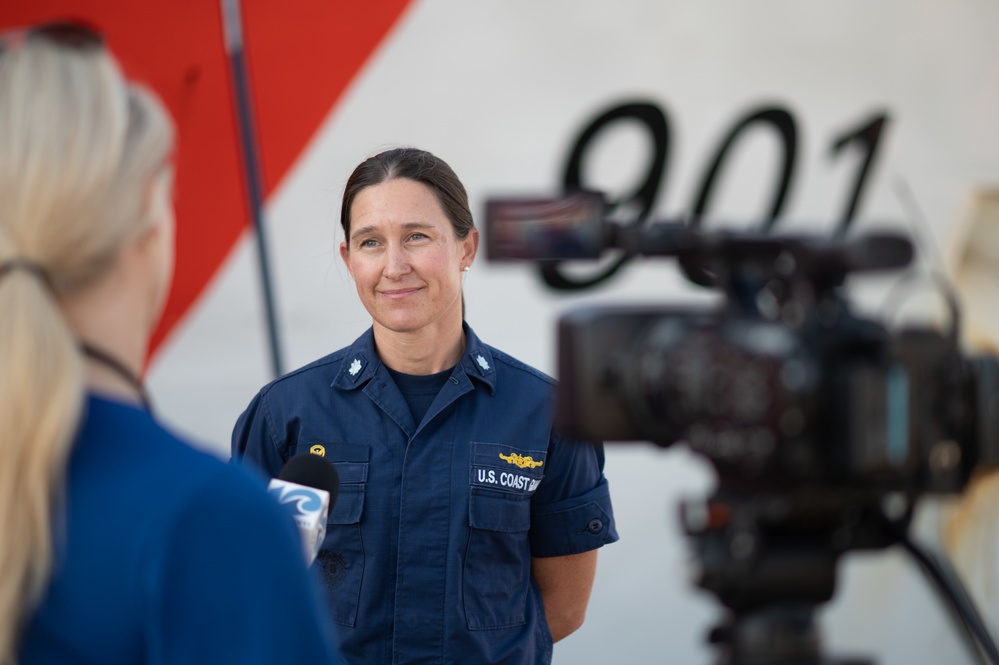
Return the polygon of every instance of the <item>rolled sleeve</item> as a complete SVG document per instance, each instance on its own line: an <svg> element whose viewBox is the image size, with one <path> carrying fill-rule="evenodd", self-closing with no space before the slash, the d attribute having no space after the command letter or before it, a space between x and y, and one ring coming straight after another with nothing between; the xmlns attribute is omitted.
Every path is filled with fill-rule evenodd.
<svg viewBox="0 0 999 665"><path fill-rule="evenodd" d="M608 483L603 473L605 458L602 443L575 440L554 436L550 441L548 455L548 468L531 504L530 548L532 557L551 557L577 554L595 549L618 540Z"/></svg>
<svg viewBox="0 0 999 665"><path fill-rule="evenodd" d="M601 477L601 483L581 496L551 504L532 507L530 538L531 554L535 557L550 557L577 554L595 549L618 540L607 480Z"/></svg>

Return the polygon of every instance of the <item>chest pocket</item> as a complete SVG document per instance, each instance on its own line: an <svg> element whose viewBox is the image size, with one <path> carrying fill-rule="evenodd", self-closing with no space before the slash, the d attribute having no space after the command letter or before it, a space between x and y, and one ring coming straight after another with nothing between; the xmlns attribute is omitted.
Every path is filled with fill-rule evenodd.
<svg viewBox="0 0 999 665"><path fill-rule="evenodd" d="M364 568L364 552L361 529L370 452L368 446L339 443L322 443L312 442L300 446L300 450L322 455L336 466L339 478L339 492L328 517L326 535L321 549L314 565L318 566L325 582L327 601L332 622L348 626L355 626Z"/></svg>
<svg viewBox="0 0 999 665"><path fill-rule="evenodd" d="M469 538L463 566L463 601L468 629L484 630L524 624L530 581L530 551L528 533L531 523L531 497L542 481L546 451L529 451L491 443L473 443L469 474Z"/></svg>

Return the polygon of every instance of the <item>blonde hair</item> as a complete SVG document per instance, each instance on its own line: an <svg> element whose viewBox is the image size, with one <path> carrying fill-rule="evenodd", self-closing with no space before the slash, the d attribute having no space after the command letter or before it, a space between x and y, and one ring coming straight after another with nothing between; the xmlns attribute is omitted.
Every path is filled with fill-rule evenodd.
<svg viewBox="0 0 999 665"><path fill-rule="evenodd" d="M167 113L153 95L126 82L112 56L102 48L71 48L30 33L6 51L0 43L0 218L0 265L19 260L40 266L42 275L14 268L0 278L0 487L0 665L15 662L20 631L46 588L56 557L65 474L72 441L81 416L84 392L82 360L72 332L60 314L59 301L101 277L122 246L147 226L150 184L166 163L173 145L173 129Z"/></svg>

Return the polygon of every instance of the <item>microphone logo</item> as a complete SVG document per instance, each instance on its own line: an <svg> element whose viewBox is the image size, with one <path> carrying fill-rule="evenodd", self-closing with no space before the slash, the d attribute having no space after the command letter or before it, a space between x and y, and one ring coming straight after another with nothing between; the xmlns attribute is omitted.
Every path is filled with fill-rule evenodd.
<svg viewBox="0 0 999 665"><path fill-rule="evenodd" d="M268 492L289 511L301 535L306 561L311 563L321 547L326 531L326 522L331 500L330 492L325 490L302 485L278 479L272 479L268 487Z"/></svg>
<svg viewBox="0 0 999 665"><path fill-rule="evenodd" d="M295 504L294 510L294 514L299 515L308 514L316 511L323 507L328 498L328 493L321 490L317 490L312 488L300 487L292 489L287 487L275 487L270 489L270 492L275 495L279 502L284 505ZM321 491L326 497L320 496Z"/></svg>

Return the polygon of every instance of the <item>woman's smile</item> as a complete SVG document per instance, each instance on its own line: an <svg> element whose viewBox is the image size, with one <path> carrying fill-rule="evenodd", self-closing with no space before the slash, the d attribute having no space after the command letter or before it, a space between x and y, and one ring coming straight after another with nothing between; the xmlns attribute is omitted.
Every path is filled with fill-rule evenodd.
<svg viewBox="0 0 999 665"><path fill-rule="evenodd" d="M422 287L413 287L409 288L383 289L377 290L378 293L384 297L395 300L399 300L404 299L422 290Z"/></svg>

